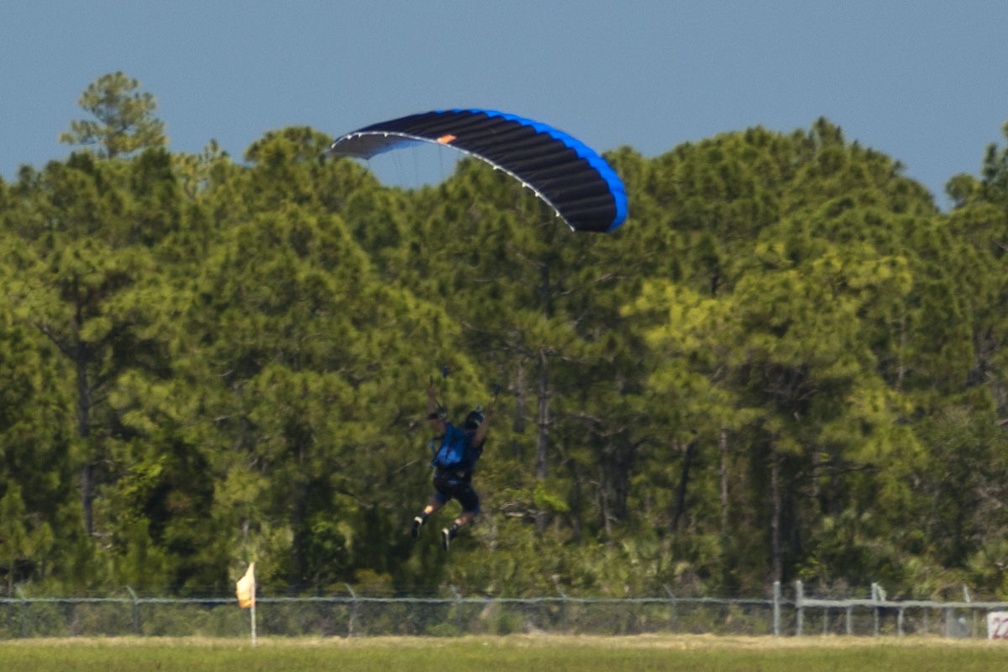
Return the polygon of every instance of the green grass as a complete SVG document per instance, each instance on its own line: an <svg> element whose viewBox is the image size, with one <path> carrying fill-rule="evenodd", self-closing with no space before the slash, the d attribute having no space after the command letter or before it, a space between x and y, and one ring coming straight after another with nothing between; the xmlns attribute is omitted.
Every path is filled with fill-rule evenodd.
<svg viewBox="0 0 1008 672"><path fill-rule="evenodd" d="M648 636L616 638L545 636L537 637L513 636L509 637L332 639L266 639L253 649L247 641L190 639L100 639L12 640L0 642L0 670L7 672L107 672L117 670L172 672L226 671L231 672L292 672L330 670L345 672L437 672L474 670L480 672L648 672L654 670L688 670L692 672L806 672L810 670L844 672L946 672L990 672L1008 665L1008 643L998 642L905 638L831 638L809 637L798 639Z"/></svg>

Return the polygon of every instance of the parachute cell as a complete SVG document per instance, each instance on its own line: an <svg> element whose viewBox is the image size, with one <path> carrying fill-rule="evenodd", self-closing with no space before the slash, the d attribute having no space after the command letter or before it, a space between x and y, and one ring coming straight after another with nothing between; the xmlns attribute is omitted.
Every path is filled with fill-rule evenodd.
<svg viewBox="0 0 1008 672"><path fill-rule="evenodd" d="M482 160L514 177L552 207L573 231L609 232L619 227L627 217L627 199L623 183L615 172L601 156L580 141L546 124L503 112L479 109L455 109L426 112L373 124L339 137L328 150L329 155L369 159L380 153L420 142L430 142L452 147Z"/></svg>

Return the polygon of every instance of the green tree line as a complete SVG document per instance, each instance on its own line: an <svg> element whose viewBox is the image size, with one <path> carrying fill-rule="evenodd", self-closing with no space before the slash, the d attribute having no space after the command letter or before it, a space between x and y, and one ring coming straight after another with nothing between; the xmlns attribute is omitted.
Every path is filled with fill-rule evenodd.
<svg viewBox="0 0 1008 672"><path fill-rule="evenodd" d="M326 593L349 583L373 592L424 593L446 588L505 596L563 591L590 594L763 594L774 581L801 581L835 592L879 580L892 595L934 597L967 584L979 595L1008 597L1008 348L1008 149L987 147L980 173L950 178L948 212L892 158L850 141L826 118L787 135L757 127L675 147L651 159L626 146L606 155L627 186L631 218L612 235L573 234L518 182L474 160L462 160L443 183L409 189L384 186L358 162L321 158L331 138L312 128L290 127L266 133L236 161L212 142L200 156L171 152L152 97L120 72L92 83L79 102L94 119L74 122L61 139L78 147L64 160L23 169L0 187L0 548L0 594L100 592L128 587L145 594L227 594L247 561L256 560L261 590L274 594ZM452 417L488 400L494 383L503 388L477 480L485 511L446 554L432 532L414 543L408 525L431 493L425 388L433 376Z"/></svg>

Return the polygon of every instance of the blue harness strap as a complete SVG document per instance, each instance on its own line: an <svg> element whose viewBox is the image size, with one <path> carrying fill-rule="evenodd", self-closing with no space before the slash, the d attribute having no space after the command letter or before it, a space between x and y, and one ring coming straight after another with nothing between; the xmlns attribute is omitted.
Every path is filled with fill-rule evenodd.
<svg viewBox="0 0 1008 672"><path fill-rule="evenodd" d="M449 424L446 428L446 433L438 450L434 456L432 466L441 469L450 469L464 465L466 454L466 437L463 431Z"/></svg>

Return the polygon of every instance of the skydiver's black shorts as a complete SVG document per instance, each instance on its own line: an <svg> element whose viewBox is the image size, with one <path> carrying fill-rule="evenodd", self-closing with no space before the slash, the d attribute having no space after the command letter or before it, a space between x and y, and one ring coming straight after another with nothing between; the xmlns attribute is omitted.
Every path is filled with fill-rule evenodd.
<svg viewBox="0 0 1008 672"><path fill-rule="evenodd" d="M478 514L480 510L480 501L478 495L472 486L470 479L457 477L452 474L436 473L434 479L435 493L434 497L442 506L452 499L456 500L461 504L463 511Z"/></svg>

